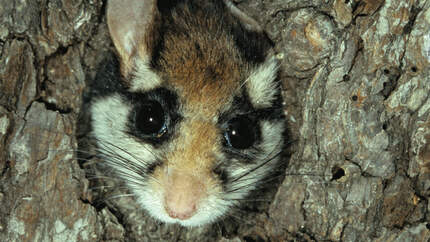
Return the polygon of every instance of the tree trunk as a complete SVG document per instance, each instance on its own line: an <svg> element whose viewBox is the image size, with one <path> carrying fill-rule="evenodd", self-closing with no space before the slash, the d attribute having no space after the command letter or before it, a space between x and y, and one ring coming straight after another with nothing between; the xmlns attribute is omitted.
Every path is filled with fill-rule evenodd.
<svg viewBox="0 0 430 242"><path fill-rule="evenodd" d="M290 133L285 160L288 164L284 179L274 192L267 195L270 201L258 201L245 206L237 214L211 226L192 228L161 224L149 217L133 203L132 198L121 198L101 206L95 202L93 189L82 165L78 163L76 156L80 136L76 128L84 90L94 77L98 65L113 47L107 29L104 13L106 2L99 0L36 0L32 1L0 0L0 241L205 241L321 241L429 241L430 234L430 97L430 0L268 0L235 1L239 8L259 21L275 43L282 68L286 118Z"/></svg>

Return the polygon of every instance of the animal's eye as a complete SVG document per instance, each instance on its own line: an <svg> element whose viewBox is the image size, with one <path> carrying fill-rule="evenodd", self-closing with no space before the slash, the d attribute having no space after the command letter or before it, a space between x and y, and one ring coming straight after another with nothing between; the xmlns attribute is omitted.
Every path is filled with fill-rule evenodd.
<svg viewBox="0 0 430 242"><path fill-rule="evenodd" d="M165 121L165 114L161 104L155 101L151 101L146 103L139 108L136 112L135 117L135 124L137 129L146 135L151 135L160 136L164 133L166 128Z"/></svg>
<svg viewBox="0 0 430 242"><path fill-rule="evenodd" d="M244 149L248 148L254 144L256 138L255 135L253 123L250 119L244 116L239 116L230 120L228 128L224 135L228 145L234 148L239 149Z"/></svg>

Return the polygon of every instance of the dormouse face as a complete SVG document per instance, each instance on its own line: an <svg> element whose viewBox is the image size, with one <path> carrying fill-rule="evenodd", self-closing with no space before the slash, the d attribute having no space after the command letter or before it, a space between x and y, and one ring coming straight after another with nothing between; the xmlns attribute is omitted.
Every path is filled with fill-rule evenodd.
<svg viewBox="0 0 430 242"><path fill-rule="evenodd" d="M110 0L108 4L107 19L110 32L117 51L117 58L102 69L94 83L91 109L93 132L100 154L106 165L112 167L118 177L123 179L140 204L155 218L168 223L179 223L185 226L198 226L215 221L244 198L275 170L283 143L284 122L281 105L280 87L277 78L278 66L271 50L270 42L257 26L255 22L227 1L202 1L194 0L168 1Z"/></svg>

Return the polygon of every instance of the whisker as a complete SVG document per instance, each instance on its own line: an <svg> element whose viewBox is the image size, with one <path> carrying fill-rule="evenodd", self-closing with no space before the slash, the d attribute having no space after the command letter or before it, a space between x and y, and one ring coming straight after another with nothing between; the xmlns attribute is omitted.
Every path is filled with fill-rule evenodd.
<svg viewBox="0 0 430 242"><path fill-rule="evenodd" d="M284 175L287 176L304 176L319 177L327 177L331 178L331 175L323 175L319 174L305 173L288 173Z"/></svg>
<svg viewBox="0 0 430 242"><path fill-rule="evenodd" d="M136 162L131 162L127 159L126 158L119 154L109 147L104 145L104 147L98 150L101 155L105 155L106 161L106 162L114 165L118 165L122 167L125 167L131 170L138 172L146 168L146 166L142 166ZM147 164L142 164L145 165Z"/></svg>
<svg viewBox="0 0 430 242"><path fill-rule="evenodd" d="M243 153L243 152L232 149L229 149L228 152L241 157L242 159L249 160L253 160L257 158L257 154L255 154L259 152L251 153Z"/></svg>
<svg viewBox="0 0 430 242"><path fill-rule="evenodd" d="M154 150L152 150L147 147L143 145L142 148L149 152L155 157L157 157L157 155L152 151ZM130 133L130 132L126 130L122 130L122 128L120 131L125 134L128 134L128 136L124 136L125 138L129 138L133 135L131 134Z"/></svg>
<svg viewBox="0 0 430 242"><path fill-rule="evenodd" d="M143 186L144 184L144 183L141 178L127 173L115 171L121 175L122 177L120 178L116 176L110 176L100 175L90 176L86 178L89 180L98 180L117 181L121 181L124 179L125 179L130 183L137 186Z"/></svg>
<svg viewBox="0 0 430 242"><path fill-rule="evenodd" d="M116 181L120 180L120 179L116 177L100 176L90 176L86 178L89 180L96 180L98 179L103 180L107 180Z"/></svg>
<svg viewBox="0 0 430 242"><path fill-rule="evenodd" d="M282 154L283 151L281 151L279 152L269 159L268 159L260 164L258 166L254 167L248 171L247 171L243 174L236 178L231 181L233 183L239 180L255 171L259 169L267 164L271 161L278 157L278 156Z"/></svg>
<svg viewBox="0 0 430 242"><path fill-rule="evenodd" d="M121 195L117 195L106 197L108 198L106 198L102 200L107 201L119 198L128 197L133 197L137 195L134 194L119 194Z"/></svg>
<svg viewBox="0 0 430 242"><path fill-rule="evenodd" d="M103 204L107 204L105 203L111 200L120 198L125 197L133 197L136 195L132 194L117 194L119 195L115 195L107 197L100 198L93 202L93 203L95 207L99 207Z"/></svg>
<svg viewBox="0 0 430 242"><path fill-rule="evenodd" d="M232 209L230 213L226 214L226 217L229 217L234 220L240 221L240 223L242 223L248 226L254 226L255 224L251 223L253 222L249 220L242 217L245 217L250 213L242 210L244 209L234 203L232 206Z"/></svg>
<svg viewBox="0 0 430 242"><path fill-rule="evenodd" d="M88 188L88 190L94 191L97 190L102 190L106 188L115 188L113 187L117 188L122 189L128 189L126 188L128 187L124 186L110 185L112 186L105 185L101 185L103 186L96 186Z"/></svg>
<svg viewBox="0 0 430 242"><path fill-rule="evenodd" d="M161 185L161 182L153 176L151 175L146 176L147 179L150 179L160 185Z"/></svg>
<svg viewBox="0 0 430 242"><path fill-rule="evenodd" d="M245 223L247 225L253 225L250 222L234 214L233 213L232 211L231 213L227 214L226 213L226 217L231 217L233 219L238 220L242 223ZM237 207L236 209L238 209Z"/></svg>
<svg viewBox="0 0 430 242"><path fill-rule="evenodd" d="M265 175L263 176L265 176L263 180L261 179L257 179L259 183L267 181L272 181L284 176L284 174L274 175L276 174L272 172L272 173ZM243 182L244 182L255 179L257 176L257 178L261 175L259 174L255 174L257 175L251 174L254 176L249 176L244 178L244 179L237 180L236 183L239 184ZM271 175L273 176L270 176Z"/></svg>
<svg viewBox="0 0 430 242"><path fill-rule="evenodd" d="M123 156L122 156L116 152L113 148L115 148L121 151L130 156L137 161L139 161L139 159L132 154L127 151L126 150L111 143L110 142L100 141L99 143L99 147L100 151L106 151L110 154L114 154L116 156L123 158ZM101 147L100 148L100 143L103 146ZM128 161L128 159L125 159L124 157L124 159ZM143 163L145 163L144 161Z"/></svg>
<svg viewBox="0 0 430 242"><path fill-rule="evenodd" d="M254 199L238 198L232 198L228 200L236 201L240 201L255 202L270 202L273 200L271 199Z"/></svg>
<svg viewBox="0 0 430 242"><path fill-rule="evenodd" d="M267 158L271 156L273 152L275 152L283 142L281 139L277 144L272 150L266 157L261 160L263 160L267 159L267 160L262 162L262 163L257 166L246 172L242 175L234 179L232 182L234 182L248 175L253 172L269 163L269 162L273 160L277 157L281 155L283 152L282 150L277 153L272 157L268 159Z"/></svg>

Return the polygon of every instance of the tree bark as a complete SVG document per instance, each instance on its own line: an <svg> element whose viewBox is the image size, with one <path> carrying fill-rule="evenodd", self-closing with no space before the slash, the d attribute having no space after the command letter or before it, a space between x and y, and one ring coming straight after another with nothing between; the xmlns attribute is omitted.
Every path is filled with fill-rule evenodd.
<svg viewBox="0 0 430 242"><path fill-rule="evenodd" d="M161 224L149 217L137 207L131 198L121 198L100 207L94 201L94 193L87 175L76 157L79 135L77 124L85 88L95 76L98 65L113 47L107 29L104 13L106 2L99 0L38 0L32 1L0 0L0 241L270 241L321 241L429 241L430 235L430 98L430 0L272 0L234 1L238 7L256 19L276 44L277 58L281 61L286 120L290 132L285 161L288 165L282 182L265 196L270 200L251 203L233 216L211 226L192 228Z"/></svg>

